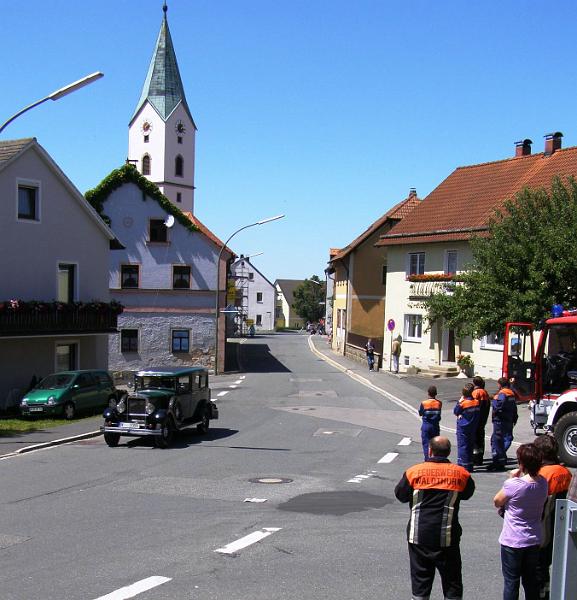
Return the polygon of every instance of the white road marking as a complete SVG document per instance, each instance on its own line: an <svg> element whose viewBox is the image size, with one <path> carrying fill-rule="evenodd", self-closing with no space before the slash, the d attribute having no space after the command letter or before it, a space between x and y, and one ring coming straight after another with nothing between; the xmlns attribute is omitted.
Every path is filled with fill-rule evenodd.
<svg viewBox="0 0 577 600"><path fill-rule="evenodd" d="M119 589L111 593L96 599L97 600L126 600L134 597L139 594L172 580L170 578L158 576L154 576L142 580L128 586Z"/></svg>
<svg viewBox="0 0 577 600"><path fill-rule="evenodd" d="M410 437L405 437L401 439L401 441L397 444L400 446L407 446L411 444L411 440L412 441Z"/></svg>
<svg viewBox="0 0 577 600"><path fill-rule="evenodd" d="M240 379L236 381L235 380L234 384L238 384L237 385L242 383L242 379Z"/></svg>
<svg viewBox="0 0 577 600"><path fill-rule="evenodd" d="M263 503L267 501L267 499L259 498L245 498L244 502L255 503Z"/></svg>
<svg viewBox="0 0 577 600"><path fill-rule="evenodd" d="M256 543L269 536L273 533L281 530L281 528L263 528L262 530L254 532L244 537L221 548L215 550L215 552L225 554L232 554L253 544Z"/></svg>
<svg viewBox="0 0 577 600"><path fill-rule="evenodd" d="M391 463L398 455L398 453L390 452L389 452L381 458L378 462L379 464L382 463Z"/></svg>
<svg viewBox="0 0 577 600"><path fill-rule="evenodd" d="M237 385L232 384L234 385L229 385L229 388L234 389L236 389Z"/></svg>
<svg viewBox="0 0 577 600"><path fill-rule="evenodd" d="M240 376L239 379L244 380L246 377L247 376Z"/></svg>
<svg viewBox="0 0 577 600"><path fill-rule="evenodd" d="M227 394L229 392L227 391L222 391L217 394L218 397L221 397Z"/></svg>
<svg viewBox="0 0 577 600"><path fill-rule="evenodd" d="M368 479L374 476L377 472L376 471L372 471L368 474L364 474L358 475L352 478L347 481L349 483L360 483L364 480Z"/></svg>

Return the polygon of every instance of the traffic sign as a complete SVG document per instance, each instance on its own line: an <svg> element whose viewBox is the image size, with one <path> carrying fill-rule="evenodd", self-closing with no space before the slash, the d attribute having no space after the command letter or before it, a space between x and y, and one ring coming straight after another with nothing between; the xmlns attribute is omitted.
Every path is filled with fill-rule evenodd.
<svg viewBox="0 0 577 600"><path fill-rule="evenodd" d="M393 332L395 328L395 322L393 319L389 319L387 323L387 329L391 332Z"/></svg>

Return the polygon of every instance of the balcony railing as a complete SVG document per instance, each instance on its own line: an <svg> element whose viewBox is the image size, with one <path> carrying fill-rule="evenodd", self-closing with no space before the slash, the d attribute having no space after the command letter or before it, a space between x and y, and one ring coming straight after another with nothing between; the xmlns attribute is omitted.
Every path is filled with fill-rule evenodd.
<svg viewBox="0 0 577 600"><path fill-rule="evenodd" d="M77 303L41 302L34 301L24 302L16 299L0 303L0 337L54 335L89 333L117 333L117 318L124 308L116 302L107 303L101 302Z"/></svg>

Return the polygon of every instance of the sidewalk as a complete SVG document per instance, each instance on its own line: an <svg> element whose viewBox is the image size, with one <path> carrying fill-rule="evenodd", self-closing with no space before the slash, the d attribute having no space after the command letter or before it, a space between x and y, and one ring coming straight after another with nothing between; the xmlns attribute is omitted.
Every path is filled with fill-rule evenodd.
<svg viewBox="0 0 577 600"><path fill-rule="evenodd" d="M318 355L349 375L358 380L364 381L397 398L417 411L421 401L427 397L428 386L435 385L438 391L438 397L443 403L443 407L441 425L454 430L455 426L454 405L460 399L462 387L472 379L455 378L434 378L427 376L411 376L403 374L395 374L385 370L369 372L367 364L352 360L332 351L328 345L326 336L313 335L308 337ZM518 405L519 419L514 431L515 443L525 443L533 441L535 437L534 433L530 425L528 405ZM491 397L497 390L497 384L495 380L486 380L486 388ZM491 423L489 419L486 430L486 436L491 434ZM490 449L488 440L485 448Z"/></svg>

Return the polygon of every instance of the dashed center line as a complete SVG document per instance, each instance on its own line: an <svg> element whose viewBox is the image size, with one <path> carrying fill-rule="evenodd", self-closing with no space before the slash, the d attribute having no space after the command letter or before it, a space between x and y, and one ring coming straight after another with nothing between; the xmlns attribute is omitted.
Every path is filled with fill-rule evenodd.
<svg viewBox="0 0 577 600"><path fill-rule="evenodd" d="M239 379L244 380L246 377L247 376L240 376Z"/></svg>
<svg viewBox="0 0 577 600"><path fill-rule="evenodd" d="M111 593L96 599L97 600L127 600L134 597L139 594L172 580L171 578L156 576L152 576L125 587L119 589Z"/></svg>
<svg viewBox="0 0 577 600"><path fill-rule="evenodd" d="M222 391L217 394L218 397L221 397L227 394L229 392L227 391Z"/></svg>
<svg viewBox="0 0 577 600"><path fill-rule="evenodd" d="M229 385L229 388L234 389L238 388L237 387L237 385L233 384L234 385Z"/></svg>
<svg viewBox="0 0 577 600"><path fill-rule="evenodd" d="M401 441L397 444L400 446L407 446L411 444L411 440L412 441L410 437L405 437L401 439Z"/></svg>
<svg viewBox="0 0 577 600"><path fill-rule="evenodd" d="M281 530L281 528L267 527L259 531L254 532L240 539L214 551L215 552L223 554L232 554L264 539L272 534Z"/></svg>
<svg viewBox="0 0 577 600"><path fill-rule="evenodd" d="M379 464L386 463L390 463L400 454L392 452L390 452L386 454L378 461Z"/></svg>
<svg viewBox="0 0 577 600"><path fill-rule="evenodd" d="M237 385L242 383L242 379L240 379L236 381L235 380L234 384L238 384Z"/></svg>

